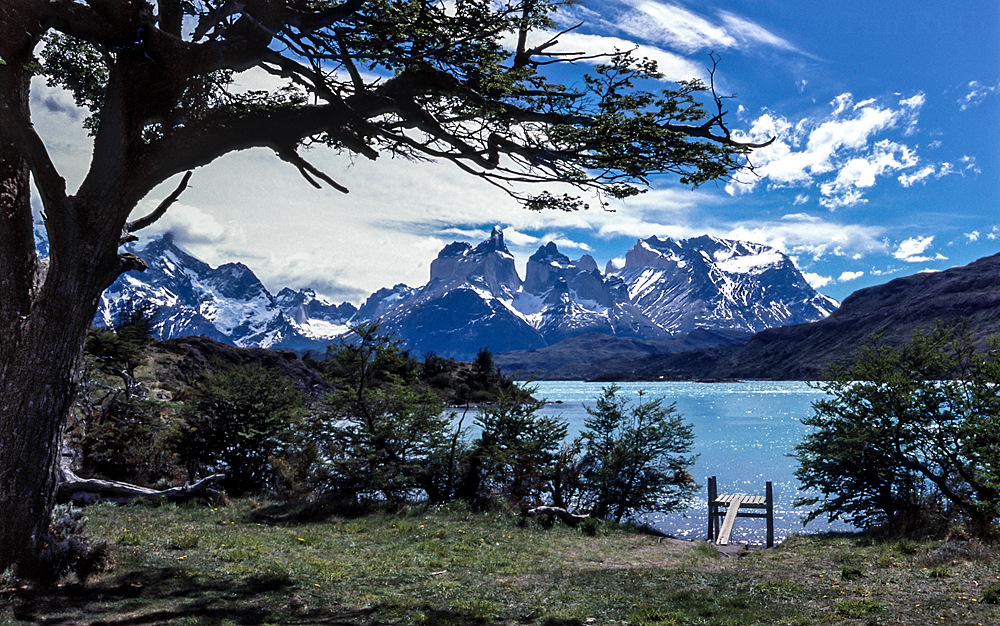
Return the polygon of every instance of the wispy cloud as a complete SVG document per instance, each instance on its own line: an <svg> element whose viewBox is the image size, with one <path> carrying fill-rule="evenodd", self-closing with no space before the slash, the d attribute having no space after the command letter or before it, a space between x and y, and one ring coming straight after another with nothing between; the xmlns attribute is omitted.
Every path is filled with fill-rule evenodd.
<svg viewBox="0 0 1000 626"><path fill-rule="evenodd" d="M861 271L843 271L837 279L837 281L842 283L851 281L855 280L864 276L865 272Z"/></svg>
<svg viewBox="0 0 1000 626"><path fill-rule="evenodd" d="M1000 81L993 84L985 84L975 80L967 83L965 93L958 101L960 106L960 110L965 111L980 104L989 97L1000 92Z"/></svg>
<svg viewBox="0 0 1000 626"><path fill-rule="evenodd" d="M598 23L604 28L650 44L689 55L694 53L708 51L766 49L801 52L795 45L757 22L732 12L723 10L698 12L667 0L625 0L623 11L620 4L603 6L601 12L576 8L570 10L569 15L585 14L589 22Z"/></svg>

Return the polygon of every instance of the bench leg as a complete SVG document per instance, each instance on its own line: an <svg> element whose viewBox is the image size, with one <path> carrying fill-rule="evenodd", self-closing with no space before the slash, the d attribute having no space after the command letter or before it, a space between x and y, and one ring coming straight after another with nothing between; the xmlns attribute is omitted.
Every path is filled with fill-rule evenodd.
<svg viewBox="0 0 1000 626"><path fill-rule="evenodd" d="M774 541L774 528L773 505L773 495L772 482L767 480L766 485L766 516L767 532L766 547L769 548L773 547Z"/></svg>

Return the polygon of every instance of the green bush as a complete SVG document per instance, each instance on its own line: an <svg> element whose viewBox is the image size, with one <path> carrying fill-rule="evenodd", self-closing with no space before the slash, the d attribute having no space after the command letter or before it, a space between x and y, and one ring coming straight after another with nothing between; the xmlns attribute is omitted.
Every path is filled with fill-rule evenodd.
<svg viewBox="0 0 1000 626"><path fill-rule="evenodd" d="M530 386L512 393L501 391L495 401L482 406L475 422L482 434L472 443L463 467L464 475L458 494L475 508L484 509L496 504L506 504L516 507L530 507L551 502L553 481L555 477L558 463L558 453L567 433L567 424L561 419L538 414L546 403L530 396L533 390Z"/></svg>
<svg viewBox="0 0 1000 626"><path fill-rule="evenodd" d="M820 495L797 500L798 505L815 506L807 520L823 515L843 519L864 529L883 526L906 535L944 534L952 520L964 520L974 534L985 536L994 533L994 521L1000 513L1000 344L994 340L986 351L978 350L967 330L938 326L931 334L916 333L909 344L900 348L875 344L863 350L848 368L834 370L829 381L815 385L828 396L814 403L814 415L803 422L814 429L795 449L800 466L795 473L805 488Z"/></svg>
<svg viewBox="0 0 1000 626"><path fill-rule="evenodd" d="M639 400L634 404L622 396L620 387L613 384L605 387L594 408L587 407L588 415L582 435L584 450L582 482L583 507L601 518L609 518L619 522L627 515L641 511L669 512L684 506L698 486L689 472L696 458L692 453L694 437L691 425L685 424L672 405L664 406L662 398L647 400L643 391L639 393Z"/></svg>
<svg viewBox="0 0 1000 626"><path fill-rule="evenodd" d="M434 497L444 488L440 484L451 472L451 462L442 468L442 460L450 458L449 420L439 396L419 382L419 366L393 337L380 333L377 323L352 328L355 337L331 348L325 366L330 383L338 389L325 399L326 413L311 424L310 436L323 460L317 471L315 482L324 495L359 503L374 501L398 504L412 498L415 491L422 490Z"/></svg>
<svg viewBox="0 0 1000 626"><path fill-rule="evenodd" d="M178 455L188 465L191 475L203 470L226 473L224 485L229 493L238 495L275 488L276 473L273 460L302 453L296 424L304 399L289 380L276 371L257 365L238 365L217 372L195 386L193 402L186 407L184 414L186 428L177 442Z"/></svg>

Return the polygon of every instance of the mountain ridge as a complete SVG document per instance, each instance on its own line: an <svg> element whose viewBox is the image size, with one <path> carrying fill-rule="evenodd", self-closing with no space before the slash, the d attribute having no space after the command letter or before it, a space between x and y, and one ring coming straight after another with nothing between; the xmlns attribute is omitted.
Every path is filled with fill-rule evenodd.
<svg viewBox="0 0 1000 626"><path fill-rule="evenodd" d="M523 281L499 227L476 246L459 241L446 245L431 263L428 283L417 288L401 284L375 292L358 308L349 303L335 304L309 290L284 289L272 296L250 269L241 263L224 263L215 269L179 247L169 234L128 250L145 257L149 267L145 274L125 273L104 294L95 324L108 326L123 300L150 301L159 308L156 330L160 338L199 334L238 346L321 350L347 333L351 324L379 320L384 331L396 334L411 351L469 360L484 346L495 353L542 349L568 339L593 333L655 342L676 339L695 331L732 331L718 338L728 346L732 336L747 335L762 327L820 319L834 309L835 302L812 289L787 257L768 246L706 237L677 241L652 238L637 241L622 267L603 274L592 256L569 259L552 241L541 246L528 260Z"/></svg>

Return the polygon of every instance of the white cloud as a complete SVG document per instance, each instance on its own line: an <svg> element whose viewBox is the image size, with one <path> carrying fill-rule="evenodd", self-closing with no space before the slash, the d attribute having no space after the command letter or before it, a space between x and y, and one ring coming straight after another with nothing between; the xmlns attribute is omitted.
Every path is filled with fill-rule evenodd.
<svg viewBox="0 0 1000 626"><path fill-rule="evenodd" d="M837 281L842 283L852 281L857 279L863 276L866 273L862 271L845 271L838 277Z"/></svg>
<svg viewBox="0 0 1000 626"><path fill-rule="evenodd" d="M993 226L990 232L986 234L987 239L991 240L997 240L1000 236L1000 226Z"/></svg>
<svg viewBox="0 0 1000 626"><path fill-rule="evenodd" d="M836 223L812 216L797 214L784 215L780 221L764 221L744 222L717 234L730 238L770 245L790 256L806 256L817 262L829 256L843 257L850 256L859 258L867 254L885 250L885 245L880 239L883 231L878 227L855 224Z"/></svg>
<svg viewBox="0 0 1000 626"><path fill-rule="evenodd" d="M802 205L808 203L810 197L806 194L797 194L793 202L794 206Z"/></svg>
<svg viewBox="0 0 1000 626"><path fill-rule="evenodd" d="M719 14L723 24L731 35L746 47L753 45L760 45L776 49L796 52L800 52L797 47L758 24L729 12L721 10Z"/></svg>
<svg viewBox="0 0 1000 626"><path fill-rule="evenodd" d="M179 203L170 207L166 214L150 228L155 232L163 233L168 232L172 233L176 241L182 245L209 244L219 244L232 233L212 215L196 207ZM142 209L137 209L134 214L142 213ZM144 207L149 205L144 203Z"/></svg>
<svg viewBox="0 0 1000 626"><path fill-rule="evenodd" d="M906 146L886 140L881 140L875 144L873 151L868 155L851 158L839 168L836 178L820 186L821 194L826 197L820 202L829 208L841 206L850 206L864 201L860 195L860 190L874 186L877 177L889 172L893 172L912 167L917 164L917 159L911 150Z"/></svg>
<svg viewBox="0 0 1000 626"><path fill-rule="evenodd" d="M910 186L922 178L906 171L918 165L919 159L914 148L884 136L894 129L902 130L904 135L913 127L926 100L922 93L884 105L878 98L869 98L856 103L851 93L844 93L831 100L829 113L793 121L767 110L754 120L747 131L734 134L738 139L759 142L776 137L772 145L754 151L754 177L740 179L743 188L731 183L726 189L731 193L752 191L757 184L765 184L770 187L806 187L819 186L821 204L831 210L866 203L865 191L875 186L879 178L896 174L902 184Z"/></svg>
<svg viewBox="0 0 1000 626"><path fill-rule="evenodd" d="M939 253L934 256L927 256L924 254L933 244L934 236L908 238L900 243L897 248L893 253L894 258L910 263L915 263L926 262L932 260L944 260L947 258Z"/></svg>
<svg viewBox="0 0 1000 626"><path fill-rule="evenodd" d="M739 41L724 28L693 12L673 3L648 0L630 0L626 2L632 10L619 17L617 24L622 30L632 36L670 46L686 53L692 53L705 49L724 49L737 47Z"/></svg>
<svg viewBox="0 0 1000 626"><path fill-rule="evenodd" d="M926 166L912 173L903 173L898 178L899 181L903 186L908 188L919 182L924 182L927 178L935 173L936 169L934 166Z"/></svg>
<svg viewBox="0 0 1000 626"><path fill-rule="evenodd" d="M969 242L975 242L979 240L981 233L977 230L965 234L965 236Z"/></svg>
<svg viewBox="0 0 1000 626"><path fill-rule="evenodd" d="M758 23L729 11L719 10L713 14L699 13L668 0L624 0L626 9L618 12L604 11L599 14L593 10L573 7L565 12L568 17L585 16L587 23L598 24L605 29L616 30L641 41L672 49L688 55L701 51L716 51L730 49L742 50L764 48L805 54L792 43Z"/></svg>
<svg viewBox="0 0 1000 626"><path fill-rule="evenodd" d="M1000 82L993 84L984 84L975 80L969 82L966 86L967 90L964 96L958 100L960 106L960 110L965 111L972 107L977 106L990 96L1000 92Z"/></svg>
<svg viewBox="0 0 1000 626"><path fill-rule="evenodd" d="M823 276L817 273L809 272L803 272L802 274L809 285L815 289L819 289L826 286L832 282L832 278L827 276Z"/></svg>

